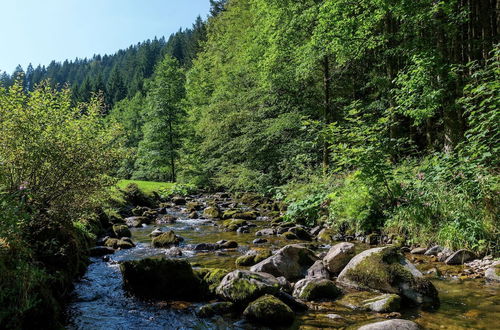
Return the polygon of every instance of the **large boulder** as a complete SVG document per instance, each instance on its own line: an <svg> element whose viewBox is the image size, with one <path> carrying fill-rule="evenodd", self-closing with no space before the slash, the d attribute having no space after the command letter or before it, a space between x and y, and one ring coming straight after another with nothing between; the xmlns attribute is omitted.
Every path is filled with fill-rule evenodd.
<svg viewBox="0 0 500 330"><path fill-rule="evenodd" d="M252 266L264 260L272 255L270 250L266 249L264 250L250 250L244 255L237 258L235 262L236 266Z"/></svg>
<svg viewBox="0 0 500 330"><path fill-rule="evenodd" d="M336 286L334 282L325 279L311 278L307 278L299 281L295 284L293 294L294 297L307 301L320 300L333 300L339 297L342 293L340 289Z"/></svg>
<svg viewBox="0 0 500 330"><path fill-rule="evenodd" d="M277 277L283 276L288 280L293 281L304 277L307 275L307 271L318 259L312 251L302 245L292 244L284 247L279 250L272 256L251 267L250 271L259 272L263 272L271 274Z"/></svg>
<svg viewBox="0 0 500 330"><path fill-rule="evenodd" d="M140 260L126 261L120 264L125 289L130 292L142 298L165 299L179 299L191 301L198 300L204 296L204 292L201 280L193 271L192 267L187 261L178 259L170 259L159 257L153 257Z"/></svg>
<svg viewBox="0 0 500 330"><path fill-rule="evenodd" d="M448 257L445 261L446 264L451 265L458 265L463 264L469 261L476 259L477 257L473 252L463 249L455 252Z"/></svg>
<svg viewBox="0 0 500 330"><path fill-rule="evenodd" d="M248 305L243 314L245 318L252 322L272 327L277 326L287 326L294 322L294 313L290 307L277 298L271 295L264 295Z"/></svg>
<svg viewBox="0 0 500 330"><path fill-rule="evenodd" d="M175 246L181 244L179 243L183 241L183 238L177 235L172 231L168 231L170 232L164 233L153 238L152 243L153 246L158 248Z"/></svg>
<svg viewBox="0 0 500 330"><path fill-rule="evenodd" d="M431 282L423 277L422 273L415 268L416 267L403 257L395 247L380 247L364 251L353 258L338 276L337 283L342 286L357 290L372 290L381 292L398 294L407 301L416 304L422 304L428 306L435 306L439 305L439 300L437 291Z"/></svg>
<svg viewBox="0 0 500 330"><path fill-rule="evenodd" d="M265 294L276 294L280 289L280 284L276 278L270 274L241 270L236 270L226 275L222 280L220 284L216 289L216 293L221 297L239 304L247 303Z"/></svg>
<svg viewBox="0 0 500 330"><path fill-rule="evenodd" d="M400 319L394 319L390 320L384 321L370 324L359 327L358 330L419 330L420 328L416 323L408 320Z"/></svg>
<svg viewBox="0 0 500 330"><path fill-rule="evenodd" d="M327 269L333 274L339 274L343 269L355 255L355 246L351 243L344 242L335 245L331 247L327 254L323 259L323 261Z"/></svg>
<svg viewBox="0 0 500 330"><path fill-rule="evenodd" d="M486 281L500 283L500 264L496 264L498 265L488 268L485 272L485 277Z"/></svg>

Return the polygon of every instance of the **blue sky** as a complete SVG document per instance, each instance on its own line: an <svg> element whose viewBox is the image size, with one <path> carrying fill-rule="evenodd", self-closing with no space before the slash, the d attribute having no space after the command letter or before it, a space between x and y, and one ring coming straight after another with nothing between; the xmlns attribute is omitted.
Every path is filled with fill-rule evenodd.
<svg viewBox="0 0 500 330"><path fill-rule="evenodd" d="M0 71L12 72L19 63L25 70L30 61L35 67L39 64L46 65L52 60L61 61L69 59L90 57L95 54L111 54L138 42L156 37L167 36L181 28L190 27L199 14L205 19L209 11L209 0L0 0Z"/></svg>

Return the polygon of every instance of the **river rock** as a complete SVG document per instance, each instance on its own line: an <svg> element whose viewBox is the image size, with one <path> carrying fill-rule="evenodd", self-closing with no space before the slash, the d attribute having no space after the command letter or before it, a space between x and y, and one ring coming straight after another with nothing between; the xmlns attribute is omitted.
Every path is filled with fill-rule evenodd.
<svg viewBox="0 0 500 330"><path fill-rule="evenodd" d="M273 327L276 326L287 326L294 322L295 315L290 307L277 298L271 295L264 295L248 305L243 314L245 318L251 322Z"/></svg>
<svg viewBox="0 0 500 330"><path fill-rule="evenodd" d="M116 249L118 248L118 245L119 239L113 238L109 238L105 241L104 245L111 248Z"/></svg>
<svg viewBox="0 0 500 330"><path fill-rule="evenodd" d="M233 249L238 247L238 243L235 241L227 241L220 245L221 248L228 249Z"/></svg>
<svg viewBox="0 0 500 330"><path fill-rule="evenodd" d="M112 229L113 231L113 232L117 238L126 237L131 237L131 233L127 225L113 225Z"/></svg>
<svg viewBox="0 0 500 330"><path fill-rule="evenodd" d="M239 228L247 225L247 221L246 220L238 219L230 219L232 220L227 220L223 221L222 226L222 227L226 228L227 231L237 231L238 229Z"/></svg>
<svg viewBox="0 0 500 330"><path fill-rule="evenodd" d="M216 243L199 243L194 246L193 250L198 251L212 251L216 250L220 248L220 245Z"/></svg>
<svg viewBox="0 0 500 330"><path fill-rule="evenodd" d="M342 270L349 262L355 255L355 246L351 243L344 242L335 245L331 247L327 254L323 259L323 261L327 269L333 274L339 274Z"/></svg>
<svg viewBox="0 0 500 330"><path fill-rule="evenodd" d="M303 312L307 310L308 310L308 308L307 304L297 299L291 295L287 292L286 292L282 290L275 294L275 296L290 307L293 311L298 312Z"/></svg>
<svg viewBox="0 0 500 330"><path fill-rule="evenodd" d="M198 219L199 216L197 212L196 211L192 211L188 216L188 218L193 219Z"/></svg>
<svg viewBox="0 0 500 330"><path fill-rule="evenodd" d="M161 229L157 228L155 228L148 236L152 237L156 237L164 233L163 232Z"/></svg>
<svg viewBox="0 0 500 330"><path fill-rule="evenodd" d="M220 315L231 314L234 310L234 304L230 302L217 302L209 304L200 307L197 311L197 316L203 318L208 318L212 317L216 315Z"/></svg>
<svg viewBox="0 0 500 330"><path fill-rule="evenodd" d="M264 250L260 251L256 250L249 250L246 254L237 258L235 262L236 266L252 266L271 256L272 255L270 250Z"/></svg>
<svg viewBox="0 0 500 330"><path fill-rule="evenodd" d="M330 279L330 274L326 267L325 266L322 260L317 260L307 271L307 278L315 278L326 279Z"/></svg>
<svg viewBox="0 0 500 330"><path fill-rule="evenodd" d="M142 224L148 224L150 223L150 219L146 217L139 216L135 216L133 217L129 217L124 219L125 222L128 227L132 227L137 228L142 227Z"/></svg>
<svg viewBox="0 0 500 330"><path fill-rule="evenodd" d="M486 281L500 283L500 265L497 266L488 268L485 272L485 277Z"/></svg>
<svg viewBox="0 0 500 330"><path fill-rule="evenodd" d="M167 214L161 216L156 219L156 224L162 225L160 224L170 224L175 223L177 219L176 217L172 215Z"/></svg>
<svg viewBox="0 0 500 330"><path fill-rule="evenodd" d="M383 313L387 313L396 312L400 310L401 296L394 294L384 294L377 297L370 299L364 301L364 305L366 308L375 312Z"/></svg>
<svg viewBox="0 0 500 330"><path fill-rule="evenodd" d="M335 234L335 232L331 229L327 228L323 228L317 235L317 240L321 242L329 244L333 242L333 237Z"/></svg>
<svg viewBox="0 0 500 330"><path fill-rule="evenodd" d="M306 278L297 282L294 287L293 296L300 299L307 301L318 300L333 300L339 297L342 293L340 289L336 286L334 282L325 279L311 278Z"/></svg>
<svg viewBox="0 0 500 330"><path fill-rule="evenodd" d="M359 327L358 330L419 330L420 328L416 323L408 320L400 319L394 319L390 320L384 321L370 324Z"/></svg>
<svg viewBox="0 0 500 330"><path fill-rule="evenodd" d="M276 294L280 289L280 285L277 279L271 274L242 270L236 270L226 275L222 280L220 284L216 289L216 293L221 297L239 304L247 303L265 294Z"/></svg>
<svg viewBox="0 0 500 330"><path fill-rule="evenodd" d="M281 236L288 240L296 240L298 239L297 235L289 231L287 231L279 235Z"/></svg>
<svg viewBox="0 0 500 330"><path fill-rule="evenodd" d="M202 281L205 290L210 297L215 297L217 288L220 284L222 280L229 272L225 269L213 268L200 268L195 270L195 272Z"/></svg>
<svg viewBox="0 0 500 330"><path fill-rule="evenodd" d="M152 239L152 245L157 248L168 247L170 247L174 245L179 245L184 239L181 237L177 235L172 231L168 231L170 232L164 233Z"/></svg>
<svg viewBox="0 0 500 330"><path fill-rule="evenodd" d="M181 249L178 247L171 247L165 251L165 255L168 257L179 257L183 255L182 249Z"/></svg>
<svg viewBox="0 0 500 330"><path fill-rule="evenodd" d="M172 198L172 202L176 205L186 205L186 199L183 197L179 196L175 196Z"/></svg>
<svg viewBox="0 0 500 330"><path fill-rule="evenodd" d="M119 240L118 240L117 244L117 248L122 249L130 249L136 246L135 245L131 240L128 240L124 238L123 238Z"/></svg>
<svg viewBox="0 0 500 330"><path fill-rule="evenodd" d="M357 290L373 290L388 293L398 294L410 302L417 304L422 304L430 306L438 306L439 300L437 291L431 282L423 277L422 273L399 253L396 248L391 246L370 249L362 252L354 257L343 270L338 277L337 284L346 287Z"/></svg>
<svg viewBox="0 0 500 330"><path fill-rule="evenodd" d="M212 206L208 206L210 207L205 208L203 212L203 217L206 218L210 219L219 218L220 216L220 211L218 207Z"/></svg>
<svg viewBox="0 0 500 330"><path fill-rule="evenodd" d="M448 257L445 261L446 264L451 265L459 265L472 260L476 259L477 257L473 252L463 249L457 251Z"/></svg>
<svg viewBox="0 0 500 330"><path fill-rule="evenodd" d="M413 249L409 252L412 254L420 255L425 253L429 249L421 247L418 247Z"/></svg>
<svg viewBox="0 0 500 330"><path fill-rule="evenodd" d="M276 230L273 228L267 228L260 230L255 233L256 236L272 236L276 235Z"/></svg>
<svg viewBox="0 0 500 330"><path fill-rule="evenodd" d="M113 254L115 251L112 247L98 246L94 247L89 249L89 255L92 257L98 257L110 254Z"/></svg>
<svg viewBox="0 0 500 330"><path fill-rule="evenodd" d="M268 242L268 240L263 238L258 238L252 241L254 242L251 243L256 244L263 244Z"/></svg>
<svg viewBox="0 0 500 330"><path fill-rule="evenodd" d="M200 278L196 275L188 262L180 259L170 259L158 257L141 259L140 260L126 261L120 264L120 269L122 273L125 289L130 292L136 295L144 298L163 299L179 299L191 301L200 299L204 294Z"/></svg>
<svg viewBox="0 0 500 330"><path fill-rule="evenodd" d="M277 277L282 276L291 281L305 277L310 266L318 259L312 251L301 245L295 244L284 246L272 256L251 267L251 271L258 272L265 272L273 275Z"/></svg>
<svg viewBox="0 0 500 330"><path fill-rule="evenodd" d="M436 256L444 249L440 246L436 245L428 249L424 254L424 255L429 256Z"/></svg>
<svg viewBox="0 0 500 330"><path fill-rule="evenodd" d="M299 226L296 226L289 229L289 232L293 233L298 239L307 241L311 241L312 239L309 233L303 227Z"/></svg>

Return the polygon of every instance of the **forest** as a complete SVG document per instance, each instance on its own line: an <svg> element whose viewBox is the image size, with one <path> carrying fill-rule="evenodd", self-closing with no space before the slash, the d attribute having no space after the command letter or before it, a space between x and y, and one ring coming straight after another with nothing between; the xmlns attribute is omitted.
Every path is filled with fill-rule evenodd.
<svg viewBox="0 0 500 330"><path fill-rule="evenodd" d="M114 187L118 179L169 182L179 191L250 193L287 205L282 214L283 221L310 227L325 226L339 235L377 234L403 238L408 247L438 245L454 250L467 249L481 256L500 254L499 187L500 149L500 4L495 0L426 0L414 1L366 0L211 0L212 9L207 19L198 18L191 28L177 31L168 38L150 39L110 55L56 62L0 75L0 205L0 328L30 328L44 314L60 321L62 305L39 302L65 300L72 282L87 266L85 250L91 247L116 201Z"/></svg>

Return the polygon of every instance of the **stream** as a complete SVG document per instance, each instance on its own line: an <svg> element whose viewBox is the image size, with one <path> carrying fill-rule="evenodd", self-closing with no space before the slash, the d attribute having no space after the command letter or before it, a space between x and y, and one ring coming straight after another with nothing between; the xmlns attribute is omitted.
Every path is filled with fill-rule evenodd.
<svg viewBox="0 0 500 330"><path fill-rule="evenodd" d="M119 262L163 254L165 249L151 248L151 239L148 235L156 226L165 231L172 230L186 240L179 246L183 251L183 258L187 258L194 267L207 267L224 268L230 270L236 269L235 260L249 249L258 247L251 242L255 239L255 232L269 223L266 219L259 218L253 222L258 226L251 229L249 233L224 232L211 222L203 219L187 219L187 215L181 212L169 211L171 215L178 217L176 223L138 228L132 228L132 239L136 244L135 248L127 250L119 250L107 258L91 258L91 262L84 276L76 282L72 299L68 307L68 329L243 329L259 329L239 320L217 317L209 319L199 319L194 311L205 303L167 302L145 302L128 295L123 289ZM440 309L432 312L414 308L401 311L401 318L412 320L425 329L500 329L500 285L485 283L484 279L472 279L464 280L447 276L431 280L438 290L441 303ZM334 302L313 303L308 312L298 315L291 329L306 329L329 328L355 329L364 324L385 320L384 314L356 311ZM214 243L222 239L236 241L239 245L237 249L203 252L193 251L190 245L201 243ZM415 265L423 272L436 266L444 273L460 270L460 266L446 266L442 263L433 262L425 256L419 256L422 260ZM302 241L290 241L275 236L266 238L268 243L258 245L274 250L285 245ZM361 243L356 245L359 252L370 247ZM321 246L318 252L327 251L330 246ZM333 319L332 314L340 316Z"/></svg>

